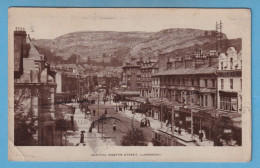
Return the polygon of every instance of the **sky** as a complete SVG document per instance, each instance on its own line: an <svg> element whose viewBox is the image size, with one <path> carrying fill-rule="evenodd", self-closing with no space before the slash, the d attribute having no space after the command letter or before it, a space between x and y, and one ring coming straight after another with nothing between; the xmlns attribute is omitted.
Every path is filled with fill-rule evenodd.
<svg viewBox="0 0 260 168"><path fill-rule="evenodd" d="M163 29L176 28L191 28L205 30L215 30L216 22L221 20L223 24L223 33L225 33L229 39L234 38L241 38L245 28L250 27L251 21L251 14L249 10L245 9L188 9L166 8L89 8L9 8L9 31L14 31L16 27L23 27L31 37L38 39L53 39L59 36L69 33L79 31L137 31L156 32Z"/></svg>

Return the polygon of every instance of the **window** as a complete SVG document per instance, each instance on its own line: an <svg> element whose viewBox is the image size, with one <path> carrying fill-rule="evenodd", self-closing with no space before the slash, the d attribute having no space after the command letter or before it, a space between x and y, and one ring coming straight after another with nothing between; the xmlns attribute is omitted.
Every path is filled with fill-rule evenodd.
<svg viewBox="0 0 260 168"><path fill-rule="evenodd" d="M233 67L233 58L230 58L230 68L232 71Z"/></svg>
<svg viewBox="0 0 260 168"><path fill-rule="evenodd" d="M182 82L184 86L185 84L185 79L183 77Z"/></svg>
<svg viewBox="0 0 260 168"><path fill-rule="evenodd" d="M233 79L230 79L230 89L233 89Z"/></svg>
<svg viewBox="0 0 260 168"><path fill-rule="evenodd" d="M212 79L212 86L214 89L215 85L215 79Z"/></svg>
<svg viewBox="0 0 260 168"><path fill-rule="evenodd" d="M221 62L221 70L223 70L224 69L223 62Z"/></svg>
<svg viewBox="0 0 260 168"><path fill-rule="evenodd" d="M221 79L221 89L224 89L224 79Z"/></svg>
<svg viewBox="0 0 260 168"><path fill-rule="evenodd" d="M198 77L197 82L198 87L200 84L200 79Z"/></svg>
<svg viewBox="0 0 260 168"><path fill-rule="evenodd" d="M220 99L220 110L233 112L237 112L238 111L237 102L237 98L235 97L225 97L221 96Z"/></svg>
<svg viewBox="0 0 260 168"><path fill-rule="evenodd" d="M172 83L174 86L175 81L174 77L173 79L172 77Z"/></svg>
<svg viewBox="0 0 260 168"><path fill-rule="evenodd" d="M242 91L242 79L240 79L240 88Z"/></svg>
<svg viewBox="0 0 260 168"><path fill-rule="evenodd" d="M203 80L205 81L205 87L209 86L207 84L207 79Z"/></svg>
<svg viewBox="0 0 260 168"><path fill-rule="evenodd" d="M209 96L205 95L205 106L208 106L208 97Z"/></svg>
<svg viewBox="0 0 260 168"><path fill-rule="evenodd" d="M191 82L192 86L194 86L194 79L192 79Z"/></svg>

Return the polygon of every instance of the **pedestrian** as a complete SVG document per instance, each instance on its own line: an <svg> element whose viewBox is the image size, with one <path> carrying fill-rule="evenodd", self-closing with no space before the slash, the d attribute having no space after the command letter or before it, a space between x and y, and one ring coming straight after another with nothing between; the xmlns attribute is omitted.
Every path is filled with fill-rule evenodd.
<svg viewBox="0 0 260 168"><path fill-rule="evenodd" d="M84 143L84 134L82 130L81 134L80 143Z"/></svg>
<svg viewBox="0 0 260 168"><path fill-rule="evenodd" d="M80 108L82 113L83 113L83 104L80 104Z"/></svg>
<svg viewBox="0 0 260 168"><path fill-rule="evenodd" d="M114 133L116 130L116 124L114 122L113 129Z"/></svg>
<svg viewBox="0 0 260 168"><path fill-rule="evenodd" d="M70 118L71 120L71 125L73 132L74 130L74 116L72 114Z"/></svg>
<svg viewBox="0 0 260 168"><path fill-rule="evenodd" d="M74 106L73 108L73 116L75 113L76 108Z"/></svg>
<svg viewBox="0 0 260 168"><path fill-rule="evenodd" d="M201 130L200 131L199 136L200 142L202 142L203 136L203 134Z"/></svg>
<svg viewBox="0 0 260 168"><path fill-rule="evenodd" d="M179 136L181 133L182 132L180 126L178 130Z"/></svg>
<svg viewBox="0 0 260 168"><path fill-rule="evenodd" d="M87 111L88 110L84 108L85 119L86 119Z"/></svg>
<svg viewBox="0 0 260 168"><path fill-rule="evenodd" d="M150 126L150 122L147 118L146 122L148 123L146 124L149 128Z"/></svg>
<svg viewBox="0 0 260 168"><path fill-rule="evenodd" d="M93 113L94 117L96 112L94 108Z"/></svg>

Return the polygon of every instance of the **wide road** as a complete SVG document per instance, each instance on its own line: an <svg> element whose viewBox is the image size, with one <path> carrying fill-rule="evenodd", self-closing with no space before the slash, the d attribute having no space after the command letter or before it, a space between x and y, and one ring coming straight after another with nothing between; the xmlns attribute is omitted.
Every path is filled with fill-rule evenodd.
<svg viewBox="0 0 260 168"><path fill-rule="evenodd" d="M116 145L120 146L121 144L122 137L128 132L128 130L133 128L133 126L143 131L146 140L146 144L152 140L152 129L149 127L140 127L140 122L139 122L132 118L130 118L123 113L125 112L116 112L115 107L114 105L106 104L104 106L103 102L102 104L96 104L89 106L89 107L91 111L91 121L94 121L98 119L98 117L105 113L105 110L107 110L107 114L106 117L114 117L119 119L120 121L114 119L110 119L104 122L99 124L99 132L102 133L103 137L105 138L112 139L115 143ZM113 131L113 126L115 122L116 126L116 131ZM95 117L93 113L93 112L94 108L96 110ZM94 129L98 129L97 125L96 124ZM99 113L98 110L98 105L99 107Z"/></svg>

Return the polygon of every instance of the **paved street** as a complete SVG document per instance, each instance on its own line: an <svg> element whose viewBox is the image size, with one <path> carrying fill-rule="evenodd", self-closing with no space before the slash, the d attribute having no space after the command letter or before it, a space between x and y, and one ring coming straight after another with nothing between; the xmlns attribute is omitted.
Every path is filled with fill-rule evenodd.
<svg viewBox="0 0 260 168"><path fill-rule="evenodd" d="M132 117L123 112L116 112L115 105L108 103L104 104L102 101L100 104L96 104L89 106L91 111L91 115L84 115L78 107L78 105L74 105L76 109L74 117L74 125L75 131L73 134L69 135L67 141L67 145L85 145L95 147L99 145L115 145L120 146L122 138L127 132L133 126L142 130L146 138L146 144L152 140L152 129L149 127L144 128L140 128L140 123L135 117L134 121ZM98 131L98 126L96 123L90 134L89 129L92 122L98 119L98 117L105 113L105 110L107 110L107 114L106 117L114 117L103 122L99 124L99 134ZM84 131L84 144L79 144L81 131ZM116 131L113 131L113 126L114 122L116 125ZM95 116L93 113L94 108L96 111ZM97 111L99 106L99 112Z"/></svg>

